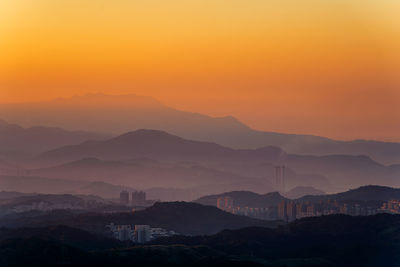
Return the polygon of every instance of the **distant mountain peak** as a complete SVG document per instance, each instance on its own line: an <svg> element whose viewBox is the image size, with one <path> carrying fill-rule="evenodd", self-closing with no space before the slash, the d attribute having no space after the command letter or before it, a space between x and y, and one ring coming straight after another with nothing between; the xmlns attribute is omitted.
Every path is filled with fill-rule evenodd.
<svg viewBox="0 0 400 267"><path fill-rule="evenodd" d="M249 129L251 128L249 127L242 122L238 119L235 117L231 115L226 115L228 116L216 117L215 119L223 120L227 122L236 124L242 126L240 127L245 127Z"/></svg>
<svg viewBox="0 0 400 267"><path fill-rule="evenodd" d="M186 139L211 142L236 149L255 149L271 145L279 147L290 154L323 156L328 155L367 155L373 160L385 164L396 164L400 162L400 143L393 143L363 140L349 141L339 141L317 136L297 134L286 134L274 132L265 132L252 129L233 116L214 117L209 115L181 110L162 104L155 98L133 94L115 95L100 93L93 93L72 97L40 102L1 104L0 118L27 127L35 125L54 126L70 130L82 130L88 132L108 133L115 135L138 129L156 129L168 132ZM360 157L359 161L368 163L369 159ZM5 123L0 122L0 126Z"/></svg>
<svg viewBox="0 0 400 267"><path fill-rule="evenodd" d="M92 132L71 130L67 130L57 127L31 126L33 127L22 127L16 124L11 124L4 120L0 120L0 158L3 153L7 159L12 154L18 159L19 157L23 158L32 153L41 153L47 150L67 145L71 145L87 141L88 140L102 140L110 137L109 135L96 133Z"/></svg>
<svg viewBox="0 0 400 267"><path fill-rule="evenodd" d="M138 143L154 143L161 144L159 143L180 142L185 142L185 139L175 135L170 134L164 131L159 130L143 129L139 129L139 130L128 132L108 140L107 142L116 144L119 143L124 143L128 146L131 142Z"/></svg>

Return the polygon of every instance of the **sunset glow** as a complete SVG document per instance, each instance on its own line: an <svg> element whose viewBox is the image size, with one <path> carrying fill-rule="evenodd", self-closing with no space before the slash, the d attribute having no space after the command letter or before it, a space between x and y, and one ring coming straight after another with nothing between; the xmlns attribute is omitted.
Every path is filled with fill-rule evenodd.
<svg viewBox="0 0 400 267"><path fill-rule="evenodd" d="M0 102L21 102L38 101L96 92L115 94L132 93L151 96L174 108L217 116L232 115L256 129L271 131L313 134L342 139L359 138L400 141L400 2L396 0L336 0L322 1L312 0L298 1L290 0L250 1L242 0L222 1L218 0L186 1L151 1L39 0L2 0L0 4Z"/></svg>

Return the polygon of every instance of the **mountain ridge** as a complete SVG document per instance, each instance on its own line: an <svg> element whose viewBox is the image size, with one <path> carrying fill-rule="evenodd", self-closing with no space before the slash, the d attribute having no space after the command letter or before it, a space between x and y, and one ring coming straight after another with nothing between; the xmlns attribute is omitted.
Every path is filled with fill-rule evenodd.
<svg viewBox="0 0 400 267"><path fill-rule="evenodd" d="M0 117L25 126L32 126L32 122L46 126L56 126L73 130L84 130L117 134L143 128L163 130L182 137L196 140L213 142L234 148L252 149L264 146L277 146L290 153L322 155L333 154L349 154L353 155L364 154L380 162L387 164L400 163L400 143L363 140L341 141L315 135L297 134L289 134L256 130L252 129L232 116L218 117L213 117L193 112L181 111L164 105L153 98L134 95L113 96L101 94L93 94L63 99L61 106L58 102L52 101L23 104L2 104L0 111ZM100 99L104 105L103 109L94 103ZM144 105L140 104L141 101L152 103Z"/></svg>
<svg viewBox="0 0 400 267"><path fill-rule="evenodd" d="M204 196L194 201L196 203L206 205L217 206L217 198L228 196L233 198L235 205L242 206L255 207L257 208L275 206L281 201L310 202L316 203L322 200L353 201L387 201L393 199L400 199L400 188L395 188L384 186L369 185L351 189L347 191L334 194L308 195L293 199L286 198L277 192L273 192L265 194L259 194L247 191L237 191L227 192L220 194Z"/></svg>
<svg viewBox="0 0 400 267"><path fill-rule="evenodd" d="M260 179L267 177L272 183L275 165L286 165L286 176L289 188L300 185L307 186L313 186L325 190L335 190L327 187L329 183L340 189L345 186L355 187L364 184L375 184L397 186L398 182L399 168L383 165L366 156L338 155L316 156L289 154L277 147L272 146L256 149L234 149L214 143L190 140L157 130L137 130L110 139L70 146L63 147L43 153L37 160L48 166L93 157L103 160L112 161L129 161L136 158L149 158L155 160L169 162L183 162L192 161L204 166L225 172L229 172L244 177L252 177ZM309 179L306 183L301 184L299 178L304 182ZM308 177L302 177L298 175L305 175Z"/></svg>
<svg viewBox="0 0 400 267"><path fill-rule="evenodd" d="M0 222L0 227L16 228L23 227L32 227L62 225L81 229L93 233L106 234L107 230L105 226L110 223L121 224L145 224L166 229L175 231L178 233L190 235L200 235L216 233L224 229L237 229L249 226L254 226L275 227L284 222L276 221L267 221L231 214L214 207L201 205L196 203L186 202L156 202L153 206L141 211L110 214L92 213L73 214L67 211L56 211L31 218L3 219Z"/></svg>
<svg viewBox="0 0 400 267"><path fill-rule="evenodd" d="M18 125L9 123L3 120L0 120L0 156L7 159L20 158L26 158L39 153L62 146L71 145L89 140L99 140L109 138L109 135L82 131L70 131L57 127L32 126L32 127L25 128Z"/></svg>

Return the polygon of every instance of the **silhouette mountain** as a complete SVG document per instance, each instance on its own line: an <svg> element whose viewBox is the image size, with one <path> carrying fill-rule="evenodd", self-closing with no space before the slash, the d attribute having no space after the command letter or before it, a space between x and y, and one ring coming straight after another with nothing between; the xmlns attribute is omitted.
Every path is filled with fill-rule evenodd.
<svg viewBox="0 0 400 267"><path fill-rule="evenodd" d="M235 205L245 207L251 207L255 208L276 206L283 200L291 200L305 202L305 201L317 203L323 200L352 201L360 201L364 202L373 201L377 201L382 202L394 199L400 199L400 189L382 186L369 185L334 194L308 195L297 198L293 198L289 199L281 195L277 192L273 192L265 194L259 194L247 191L238 191L228 192L221 194L204 196L194 201L196 203L204 205L217 206L217 198L228 196L232 198Z"/></svg>
<svg viewBox="0 0 400 267"><path fill-rule="evenodd" d="M155 240L147 244L138 246L113 240L79 229L63 226L56 226L14 229L0 229L0 266L57 266L61 265L82 266L114 266L117 262L119 266L192 266L196 267L205 266L231 267L266 266L272 267L285 266L367 266L371 267L386 266L392 267L399 266L400 260L398 256L400 235L400 215L379 214L374 216L354 217L343 215L335 215L306 218L273 229L262 227L249 227L232 230L225 230L213 235L185 236L179 235Z"/></svg>
<svg viewBox="0 0 400 267"><path fill-rule="evenodd" d="M122 190L126 189L133 192L135 190L125 185L117 185L100 181L94 181L92 182L69 179L58 179L36 176L22 176L0 175L0 186L1 190L19 192L30 194L36 193L49 194L72 194L95 195L106 198L116 198ZM2 192L0 192L0 199L2 195ZM5 192L4 195L8 195Z"/></svg>
<svg viewBox="0 0 400 267"><path fill-rule="evenodd" d="M62 225L82 229L94 233L107 234L107 230L106 225L111 223L120 224L145 224L166 229L175 231L182 234L194 235L213 234L225 229L235 229L252 226L274 227L282 223L277 221L265 221L231 214L214 207L200 205L196 203L182 202L160 202L155 204L151 207L141 211L110 214L92 213L74 214L67 211L61 211L51 212L47 214L33 217L3 218L0 222L0 227L39 227L57 225Z"/></svg>
<svg viewBox="0 0 400 267"><path fill-rule="evenodd" d="M137 266L156 267L160 266L171 267L185 267L189 266L198 267L206 266L211 267L263 267L263 264L244 258L227 255L221 252L205 247L190 247L181 245L163 246L134 246L126 247L130 244L126 241L119 248L99 250L98 246L94 246L90 249L84 249L74 242L68 243L56 238L43 238L40 237L7 239L0 243L0 265L3 266L62 266L66 265L83 267L86 266L93 266L104 267L115 266L117 262L119 266ZM87 245L89 242L82 240Z"/></svg>
<svg viewBox="0 0 400 267"><path fill-rule="evenodd" d="M206 246L231 255L247 255L254 258L267 260L276 264L276 266L398 266L400 262L397 252L400 248L399 244L400 236L400 215L379 214L381 215L363 217L359 216L353 217L345 215L333 215L300 219L287 225L283 225L275 229L271 229L256 227L247 228L236 230L226 230L211 236L199 236L195 237L175 236L157 240L154 244L164 245L181 244L189 246ZM357 256L353 253L357 250Z"/></svg>
<svg viewBox="0 0 400 267"><path fill-rule="evenodd" d="M64 244L73 246L82 249L110 249L115 248L122 247L122 243L115 239L93 234L89 232L74 228L64 226L60 225L55 226L30 228L22 228L14 229L4 228L0 228L0 242L9 239L30 239L34 238L46 240L59 241L64 243Z"/></svg>
<svg viewBox="0 0 400 267"><path fill-rule="evenodd" d="M213 143L189 140L156 130L137 130L103 141L91 141L82 143L78 145L67 146L46 152L37 158L38 162L43 162L47 164L57 164L70 161L75 161L85 158L95 157L101 160L116 161L127 161L137 158L149 158L161 161L193 161L212 168L231 173L244 177L250 176L261 179L267 176L272 182L274 175L274 165L286 165L286 174L287 186L291 187L298 186L313 186L326 190L333 190L329 186L329 182L333 185L333 189L337 191L349 186L354 187L366 184L376 184L398 186L399 169L389 166L385 166L374 161L366 156L335 155L321 156L313 156L289 154L276 147L267 147L256 149L233 149Z"/></svg>
<svg viewBox="0 0 400 267"><path fill-rule="evenodd" d="M218 143L225 146L244 149L268 146L278 146L290 153L301 154L325 155L332 154L367 155L375 160L387 164L400 163L400 143L372 141L368 140L339 141L317 136L307 135L257 131L250 128L232 116L222 117L212 117L196 113L180 111L164 105L153 98L135 95L124 95L116 96L100 94L88 94L88 95L37 103L2 104L0 111L0 117L27 127L35 125L54 126L72 130L80 130L118 134L139 129L156 129L169 132L176 135L191 139Z"/></svg>
<svg viewBox="0 0 400 267"><path fill-rule="evenodd" d="M386 201L394 199L400 199L400 188L395 188L384 186L370 185L362 186L358 188L349 190L348 191L335 194L331 194L310 196L305 196L298 199L300 200L317 202L321 200L331 199L332 200L343 200L347 201L351 200L374 201Z"/></svg>
<svg viewBox="0 0 400 267"><path fill-rule="evenodd" d="M11 124L4 121L0 120L0 157L8 159L27 157L52 149L62 146L76 144L88 140L96 140L105 139L110 136L102 134L80 131L68 131L60 128L36 126L28 128L24 128L15 124Z"/></svg>
<svg viewBox="0 0 400 267"><path fill-rule="evenodd" d="M228 190L234 190L240 188L245 188L249 190L256 190L261 187L264 190L273 191L274 187L266 179L262 179L238 175L227 171L222 171L208 167L204 167L196 163L179 162L175 163L136 159L128 162L107 160L102 160L95 158L84 158L84 159L46 168L29 170L29 174L37 176L62 179L73 179L83 181L102 181L122 184L143 190L154 186L168 188L173 187L181 189L186 189L196 192L197 197L209 193L219 193ZM158 199L163 199L157 195L152 195Z"/></svg>
<svg viewBox="0 0 400 267"><path fill-rule="evenodd" d="M248 161L260 159L273 161L285 155L285 154L280 148L274 147L268 147L252 150L237 150L222 146L215 143L189 140L162 131L154 130L142 129L126 133L116 137L103 141L89 141L76 145L66 146L43 153L39 158L43 160L60 161L66 161L92 157L103 159L122 160L138 158L145 158L188 161L187 160L213 161L244 160Z"/></svg>

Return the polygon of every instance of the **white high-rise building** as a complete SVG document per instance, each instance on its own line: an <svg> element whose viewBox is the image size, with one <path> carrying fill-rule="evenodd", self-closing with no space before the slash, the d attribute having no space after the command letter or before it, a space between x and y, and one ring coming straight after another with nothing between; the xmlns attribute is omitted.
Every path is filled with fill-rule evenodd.
<svg viewBox="0 0 400 267"><path fill-rule="evenodd" d="M135 241L138 243L143 243L147 242L151 240L151 235L150 226L148 225L135 225Z"/></svg>

